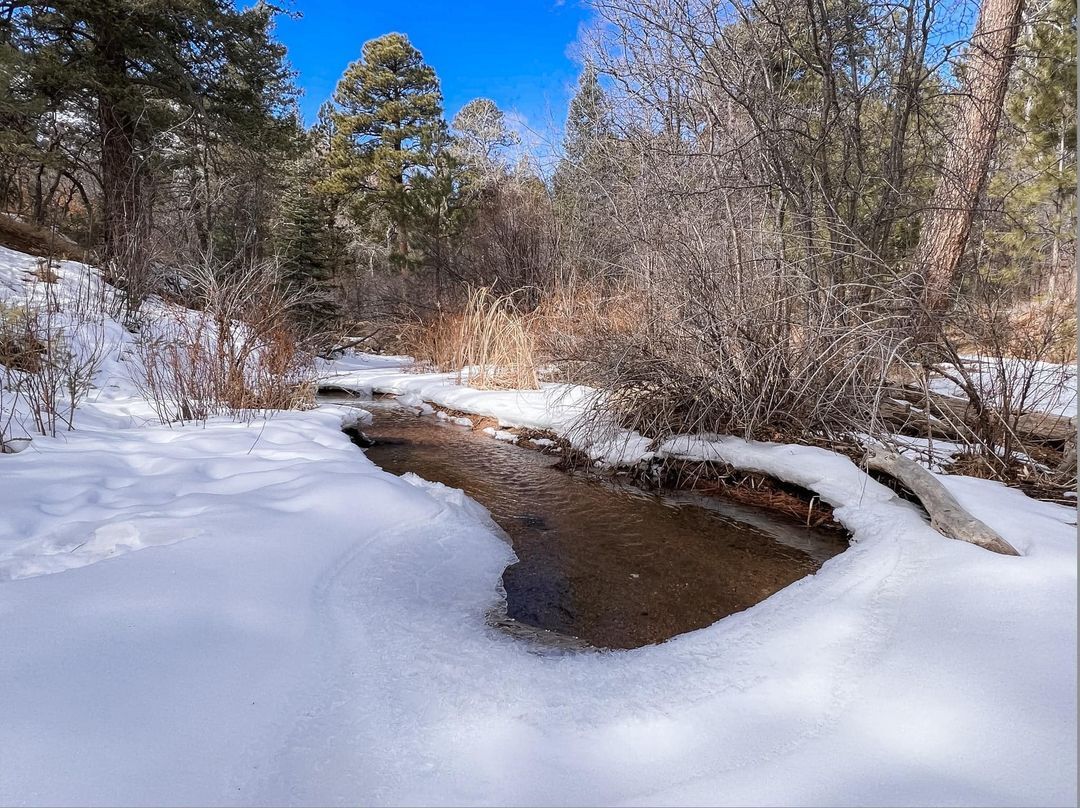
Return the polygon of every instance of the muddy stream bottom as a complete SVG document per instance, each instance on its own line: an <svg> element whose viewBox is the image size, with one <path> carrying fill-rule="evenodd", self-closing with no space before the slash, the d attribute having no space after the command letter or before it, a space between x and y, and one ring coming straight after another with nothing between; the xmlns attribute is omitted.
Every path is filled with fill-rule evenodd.
<svg viewBox="0 0 1080 808"><path fill-rule="evenodd" d="M652 494L631 485L554 468L559 458L490 438L483 434L389 406L362 405L374 411L375 422L364 430L377 444L365 450L369 458L385 470L398 475L408 472L460 489L487 508L511 540L519 561L506 569L503 577L509 617L521 624L575 637L594 647L631 648L653 643L702 627L755 604L819 568L824 561L846 549L847 541L837 535L805 528L758 509L691 494Z"/></svg>

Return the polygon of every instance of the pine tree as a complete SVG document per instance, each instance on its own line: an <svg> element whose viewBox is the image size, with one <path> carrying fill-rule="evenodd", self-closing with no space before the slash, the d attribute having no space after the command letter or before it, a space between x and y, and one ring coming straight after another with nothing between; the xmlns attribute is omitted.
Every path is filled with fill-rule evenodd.
<svg viewBox="0 0 1080 808"><path fill-rule="evenodd" d="M520 143L520 137L507 126L505 115L491 99L477 98L467 103L455 116L451 125L453 136L453 152L476 180L482 183L497 178L508 171L505 154L507 150Z"/></svg>
<svg viewBox="0 0 1080 808"><path fill-rule="evenodd" d="M597 72L592 64L586 64L580 77L575 94L569 104L564 142L564 152L568 162L583 166L593 161L600 146L612 136L612 126L607 98L599 82Z"/></svg>
<svg viewBox="0 0 1080 808"><path fill-rule="evenodd" d="M298 175L295 185L288 189L282 200L280 214L281 221L276 230L275 237L282 278L288 287L298 289L332 280L340 252L333 243L333 218L325 197L316 193L309 181Z"/></svg>
<svg viewBox="0 0 1080 808"><path fill-rule="evenodd" d="M395 232L392 261L405 268L409 259L410 206L407 198L410 176L417 168L432 167L432 147L445 127L442 118L442 96L436 74L404 34L391 33L363 44L361 59L348 67L338 85L334 97L333 173L323 189L353 198L360 218L370 215L372 207L387 214Z"/></svg>
<svg viewBox="0 0 1080 808"><path fill-rule="evenodd" d="M28 58L27 76L35 93L58 104L71 103L95 126L98 141L97 168L101 184L106 255L138 299L143 252L152 208L143 191L149 161L161 147L160 134L175 133L182 124L208 141L207 132L239 147L245 140L258 149L261 137L270 134L292 92L291 75L284 63L284 47L271 38L275 8L263 2L240 12L230 0L29 0L14 6L4 21L4 40Z"/></svg>
<svg viewBox="0 0 1080 808"><path fill-rule="evenodd" d="M586 64L569 107L565 130L563 155L554 176L554 191L559 214L570 237L567 248L575 253L571 258L571 263L593 277L605 275L612 269L620 250L614 235L611 196L615 191L621 172L616 156L618 145L607 97L592 64Z"/></svg>
<svg viewBox="0 0 1080 808"><path fill-rule="evenodd" d="M453 271L453 241L460 233L470 209L469 191L477 177L457 152L451 139L444 128L435 132L435 139L427 145L432 163L412 178L409 199L410 219L413 223L416 243L425 265L433 274L436 302L442 304L444 288L444 276Z"/></svg>
<svg viewBox="0 0 1080 808"><path fill-rule="evenodd" d="M306 325L325 332L340 314L333 292L332 283L344 255L335 223L326 197L316 192L307 177L297 176L295 184L282 199L279 224L276 229L275 238L281 284L287 292L297 294L301 303L293 308L293 315Z"/></svg>

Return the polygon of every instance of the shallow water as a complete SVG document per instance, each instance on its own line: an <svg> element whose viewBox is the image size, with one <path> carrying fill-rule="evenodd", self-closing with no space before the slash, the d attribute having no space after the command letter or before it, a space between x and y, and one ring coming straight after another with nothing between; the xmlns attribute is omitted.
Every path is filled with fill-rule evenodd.
<svg viewBox="0 0 1080 808"><path fill-rule="evenodd" d="M395 408L363 404L375 414L375 422L364 431L378 443L365 451L376 464L395 475L407 472L460 489L486 507L511 540L519 561L507 568L503 577L509 617L525 625L570 635L596 647L631 648L660 641L707 625L756 603L811 572L848 545L841 536L800 527L762 510L692 495L658 495L584 474L572 474L553 468L559 458L499 441L477 432Z"/></svg>

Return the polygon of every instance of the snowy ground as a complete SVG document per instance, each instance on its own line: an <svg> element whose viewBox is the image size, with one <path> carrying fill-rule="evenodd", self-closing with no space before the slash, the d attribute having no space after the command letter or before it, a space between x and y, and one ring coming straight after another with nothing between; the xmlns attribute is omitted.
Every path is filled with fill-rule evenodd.
<svg viewBox="0 0 1080 808"><path fill-rule="evenodd" d="M1076 417L1077 411L1077 366L1037 361L996 357L962 356L963 360L975 386L985 399L1000 404L1003 392L1007 390L1011 402L1016 409L1043 412ZM939 393L966 398L961 388L948 378L938 378L931 385L931 389Z"/></svg>
<svg viewBox="0 0 1080 808"><path fill-rule="evenodd" d="M717 456L798 481L834 504L858 542L812 576L744 612L658 646L623 652L567 653L540 650L488 627L485 614L498 601L500 572L514 557L479 507L449 488L383 474L347 441L333 407L240 424L218 418L203 425L163 428L127 378L130 335L112 323L110 353L71 431L0 461L0 804L868 804L1071 805L1076 804L1076 512L979 479L945 478L953 493L1025 554L1009 559L937 535L916 512L844 459L818 449L685 437L660 447L672 456ZM472 392L437 377L406 373L404 359L356 357L323 370L340 385L410 392L432 403L565 433L588 391L556 387L533 393ZM626 459L643 450L624 435L610 446L591 443L596 458ZM25 258L0 250L0 277L10 281Z"/></svg>

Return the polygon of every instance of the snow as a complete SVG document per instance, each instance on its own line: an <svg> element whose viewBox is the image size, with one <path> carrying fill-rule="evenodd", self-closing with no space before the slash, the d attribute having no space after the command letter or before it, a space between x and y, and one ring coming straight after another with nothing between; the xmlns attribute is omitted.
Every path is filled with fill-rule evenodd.
<svg viewBox="0 0 1080 808"><path fill-rule="evenodd" d="M344 408L341 417L341 428L346 429L369 425L373 422L373 415L370 411L357 407Z"/></svg>
<svg viewBox="0 0 1080 808"><path fill-rule="evenodd" d="M1045 412L1073 417L1077 417L1077 363L1063 364L1003 357L962 356L961 360L983 398L996 403L1001 403L1004 384L1014 407L1027 411ZM937 377L931 381L930 389L941 394L967 398L962 389L948 378ZM945 370L955 373L955 366L946 366Z"/></svg>
<svg viewBox="0 0 1080 808"><path fill-rule="evenodd" d="M77 364L84 366L95 387L92 398L100 403L99 407L85 409L76 416L64 400L58 403L58 428L66 430L68 421L112 422L154 418L152 409L135 394L134 386L127 373L117 373L117 364L126 347L130 347L129 335L120 324L102 311L115 306L116 292L104 282L99 271L78 262L66 261L54 262L48 270L56 277L56 283L45 283L38 279L43 263L38 258L0 247L0 316L18 310L52 308L50 336L72 354ZM0 437L7 439L32 438L36 431L26 396L5 388L0 374ZM125 402L113 407L113 400Z"/></svg>
<svg viewBox="0 0 1080 808"><path fill-rule="evenodd" d="M482 430L483 433L488 435L493 438L504 442L515 443L518 441L518 436L511 432L506 430L496 429L492 427L487 427Z"/></svg>
<svg viewBox="0 0 1080 808"><path fill-rule="evenodd" d="M463 416L453 416L446 412L441 410L440 410L435 413L437 419L459 426L470 428L474 426L473 422L470 418Z"/></svg>
<svg viewBox="0 0 1080 808"><path fill-rule="evenodd" d="M649 458L651 441L634 431L621 428L613 424L584 418L598 394L596 390L581 385L543 384L539 390L479 390L458 384L456 373L416 373L403 366L398 356L384 363L382 357L351 354L340 359L323 363L320 368L321 383L325 386L350 390L365 395L377 393L397 395L406 406L415 407L422 402L496 419L500 427L548 430L566 439L575 448L581 450L600 465L611 466L632 465Z"/></svg>
<svg viewBox="0 0 1080 808"><path fill-rule="evenodd" d="M355 410L331 406L244 423L213 417L204 424L161 426L132 381L131 335L105 317L111 348L76 419L77 428L0 459L0 804L309 804L501 804L1076 805L1076 512L979 479L942 477L957 498L1025 554L1012 559L937 535L918 512L842 457L817 448L756 443L718 436L680 436L652 450L664 456L718 459L774 474L816 490L854 534L855 544L812 575L746 611L660 645L619 652L570 652L540 647L506 635L489 624L513 550L482 508L455 488L380 471L339 431ZM613 432L609 447L572 427L591 391L550 385L539 391L474 391L432 374L409 373L406 358L351 356L322 370L338 384L416 394L423 402L498 419L503 427L551 428L616 461L648 453L633 436ZM18 295L22 257L7 250L0 254L0 278ZM94 275L88 268L65 263L63 284Z"/></svg>

